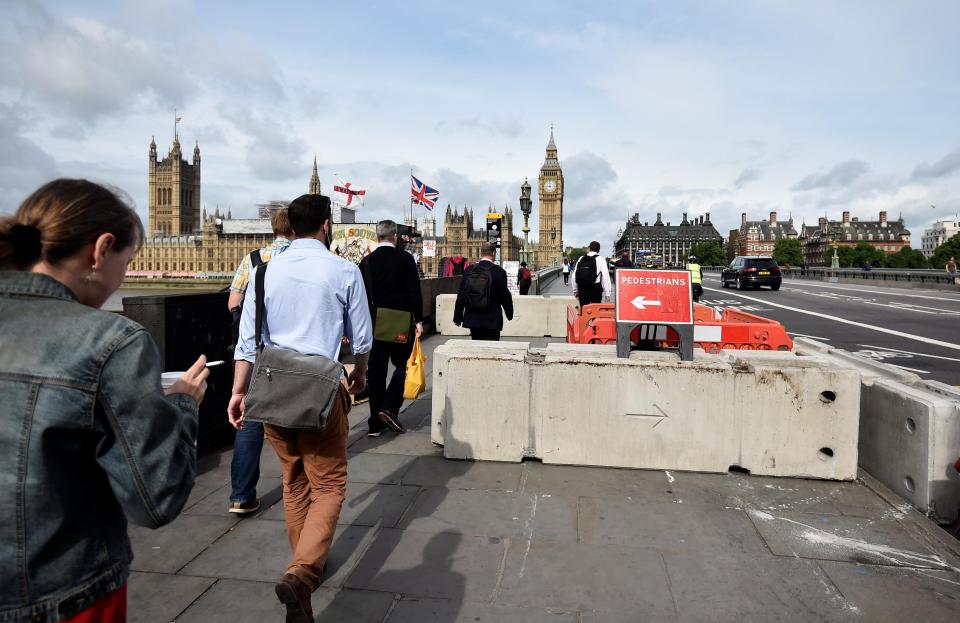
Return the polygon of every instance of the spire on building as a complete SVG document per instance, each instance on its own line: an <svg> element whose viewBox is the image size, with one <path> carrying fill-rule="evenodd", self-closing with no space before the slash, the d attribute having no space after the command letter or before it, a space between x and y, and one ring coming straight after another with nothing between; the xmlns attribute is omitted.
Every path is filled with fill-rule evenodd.
<svg viewBox="0 0 960 623"><path fill-rule="evenodd" d="M227 217L227 220L232 220L232 210L229 206L226 219Z"/></svg>
<svg viewBox="0 0 960 623"><path fill-rule="evenodd" d="M313 166L312 173L309 184L309 188L308 190L309 194L321 194L321 186L318 174L318 168L316 154L315 156Z"/></svg>
<svg viewBox="0 0 960 623"><path fill-rule="evenodd" d="M549 141L547 147L548 150L556 150L557 148L555 144L554 137L554 127L552 122L550 128L550 136Z"/></svg>

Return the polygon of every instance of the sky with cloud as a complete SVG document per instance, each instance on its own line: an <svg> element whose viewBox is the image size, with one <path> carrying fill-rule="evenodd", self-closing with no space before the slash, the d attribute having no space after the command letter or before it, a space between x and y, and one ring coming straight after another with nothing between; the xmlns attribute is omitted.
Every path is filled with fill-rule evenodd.
<svg viewBox="0 0 960 623"><path fill-rule="evenodd" d="M515 207L524 178L536 179L552 122L566 180L564 242L579 245L596 238L607 246L629 215L675 222L707 211L723 235L739 224L741 211L760 219L770 211L808 223L849 210L866 221L882 210L904 217L919 247L919 233L934 220L960 213L960 3L953 0L901 2L886 1L570 2L302 2L5 0L0 7L0 212L11 212L34 187L56 176L85 176L126 189L145 217L147 150L152 135L164 153L172 140L174 108L184 117L179 132L186 151L198 140L203 155L203 204L253 217L256 203L305 193L315 154L325 190L339 176L369 190L362 219L401 218L408 204L409 171L440 191L440 206Z"/></svg>

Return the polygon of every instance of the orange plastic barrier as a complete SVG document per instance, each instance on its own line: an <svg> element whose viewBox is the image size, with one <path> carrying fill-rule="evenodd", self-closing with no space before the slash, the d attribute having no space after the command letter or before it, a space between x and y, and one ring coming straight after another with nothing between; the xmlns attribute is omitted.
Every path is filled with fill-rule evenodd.
<svg viewBox="0 0 960 623"><path fill-rule="evenodd" d="M793 342L779 322L735 309L725 309L722 315L709 305L694 304L695 337L694 344L707 352L716 353L723 349L744 350L767 350L790 351L793 347ZM576 306L570 305L567 309L567 342L586 344L616 344L616 328L613 303L586 305L579 313ZM657 331L644 327L638 327L631 334L631 340L637 343L643 332L645 340L652 340L658 347L675 348L679 341L676 333L668 328L656 338ZM716 330L709 327L719 327L719 337Z"/></svg>
<svg viewBox="0 0 960 623"><path fill-rule="evenodd" d="M588 304L578 311L578 307L573 305L567 305L567 343L593 344L616 344L616 326L614 318L614 305L610 303Z"/></svg>

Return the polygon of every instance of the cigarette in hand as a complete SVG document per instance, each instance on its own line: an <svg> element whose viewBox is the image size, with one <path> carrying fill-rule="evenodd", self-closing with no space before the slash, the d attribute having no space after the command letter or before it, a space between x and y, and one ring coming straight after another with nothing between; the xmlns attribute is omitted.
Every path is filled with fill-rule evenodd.
<svg viewBox="0 0 960 623"><path fill-rule="evenodd" d="M214 361L206 363L205 366L206 368L210 368L214 367L219 366L225 363L225 361L223 360L217 360L219 361Z"/></svg>

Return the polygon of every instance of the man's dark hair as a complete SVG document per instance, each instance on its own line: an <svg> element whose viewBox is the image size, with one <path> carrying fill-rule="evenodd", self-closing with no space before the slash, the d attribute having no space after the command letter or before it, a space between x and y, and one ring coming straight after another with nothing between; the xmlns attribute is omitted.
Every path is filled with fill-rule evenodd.
<svg viewBox="0 0 960 623"><path fill-rule="evenodd" d="M317 194L304 194L292 201L288 209L288 217L292 228L297 237L305 237L312 236L318 233L326 221L331 218L331 202L329 197Z"/></svg>
<svg viewBox="0 0 960 623"><path fill-rule="evenodd" d="M496 247L492 244L488 244L484 243L480 248L480 253L481 257L496 257Z"/></svg>
<svg viewBox="0 0 960 623"><path fill-rule="evenodd" d="M524 261L525 262L521 262L520 266L525 267L527 266L527 263Z"/></svg>
<svg viewBox="0 0 960 623"><path fill-rule="evenodd" d="M600 250L600 243L597 241L592 241L589 245L589 250L593 252L599 252Z"/></svg>

